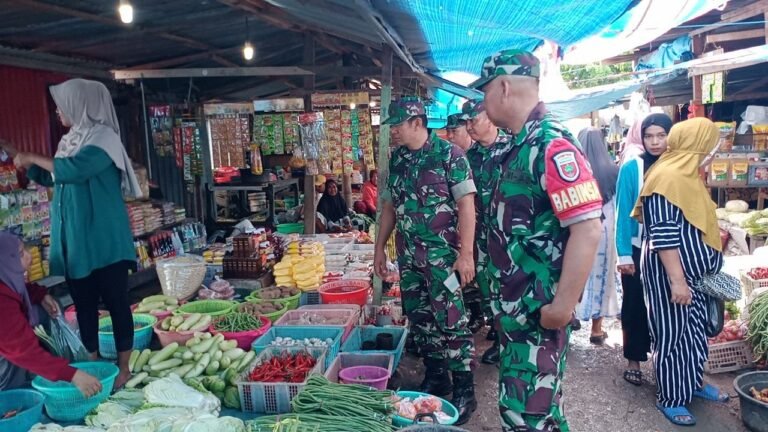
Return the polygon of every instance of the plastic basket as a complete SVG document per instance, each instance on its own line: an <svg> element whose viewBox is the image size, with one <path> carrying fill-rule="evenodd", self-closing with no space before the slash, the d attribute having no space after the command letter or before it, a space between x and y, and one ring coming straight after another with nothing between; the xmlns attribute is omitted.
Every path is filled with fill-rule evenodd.
<svg viewBox="0 0 768 432"><path fill-rule="evenodd" d="M157 323L157 319L153 316L148 314L133 314L134 331L133 350L142 350L150 347L152 336L152 328ZM117 359L118 355L116 350L114 334L112 330L112 322L111 317L104 317L99 320L99 329L98 334L99 348L99 352L102 357L106 359Z"/></svg>
<svg viewBox="0 0 768 432"><path fill-rule="evenodd" d="M233 340L237 341L238 347L244 350L248 350L256 339L257 339L270 330L272 323L270 319L264 316L259 316L262 326L257 329L239 332L221 332L214 329L215 319L209 328L209 332L215 335L221 333L226 340Z"/></svg>
<svg viewBox="0 0 768 432"><path fill-rule="evenodd" d="M363 306L367 303L368 297L368 293L371 287L370 282L359 280L341 280L324 284L318 289L322 304L355 304Z"/></svg>
<svg viewBox="0 0 768 432"><path fill-rule="evenodd" d="M332 339L333 342L327 349L324 368L328 369L339 353L343 334L343 329L339 327L329 327L317 326L309 327L293 326L291 327L274 327L270 329L254 341L251 349L258 354L271 347L271 343L278 337L289 337L293 339L318 338L319 339Z"/></svg>
<svg viewBox="0 0 768 432"><path fill-rule="evenodd" d="M768 288L768 279L757 280L752 278L748 275L748 271L744 270L741 273L741 279L744 295L745 298L749 298L752 293L756 290L762 288Z"/></svg>
<svg viewBox="0 0 768 432"><path fill-rule="evenodd" d="M313 290L311 291L305 291L301 293L300 304L299 302L300 307L308 305L315 305L320 304L320 296L318 290Z"/></svg>
<svg viewBox="0 0 768 432"><path fill-rule="evenodd" d="M406 343L407 335L407 329L403 327L386 327L364 326L359 326L354 328L347 339L343 344L341 350L343 352L363 354L372 353L393 354L393 368L397 369ZM378 334L388 333L393 335L394 350L363 350L363 343L367 341L371 341L375 342Z"/></svg>
<svg viewBox="0 0 768 432"><path fill-rule="evenodd" d="M312 326L335 327L343 328L342 343L346 341L359 318L359 312L348 309L320 309L316 310L295 310L289 311L274 323L275 327L286 326Z"/></svg>
<svg viewBox="0 0 768 432"><path fill-rule="evenodd" d="M442 410L449 416L451 416L451 420L443 424L448 425L453 425L459 418L458 410L449 402L441 398L437 398L442 402ZM392 421L393 426L403 427L412 425L415 421L393 414ZM425 393L410 391L399 391L395 394L401 397L414 399L423 396L432 396ZM432 423L420 422L417 424L427 424L432 425Z"/></svg>
<svg viewBox="0 0 768 432"><path fill-rule="evenodd" d="M76 309L74 304L66 308L64 312L64 318L67 323L73 326L77 326L77 322ZM109 311L105 310L98 310L99 318L103 318L104 317L109 316Z"/></svg>
<svg viewBox="0 0 768 432"><path fill-rule="evenodd" d="M82 362L70 364L71 366L82 370L99 379L102 385L102 392L86 399L77 387L70 383L61 381L53 382L38 376L33 379L32 386L45 396L45 406L47 414L50 418L56 421L68 422L81 421L85 416L89 412L109 397L119 370L114 364L105 362Z"/></svg>
<svg viewBox="0 0 768 432"><path fill-rule="evenodd" d="M285 303L289 310L297 309L299 306L300 300L303 293L301 292L295 295L278 299L263 299L259 296L260 290L254 290L249 297L246 298L246 301L258 301L262 300L271 301L279 301Z"/></svg>
<svg viewBox="0 0 768 432"><path fill-rule="evenodd" d="M768 424L766 421L766 413L768 410L768 404L757 399L751 394L750 389L754 388L759 391L768 387L768 372L764 371L756 371L742 374L734 379L733 385L739 396L739 400L741 419L750 431L757 432L764 432L768 430Z"/></svg>
<svg viewBox="0 0 768 432"><path fill-rule="evenodd" d="M32 426L39 422L42 416L42 410L45 397L39 392L28 389L17 389L11 390L0 391L0 415L11 410L20 410L15 416L4 420L0 418L0 431L26 431L30 430Z"/></svg>
<svg viewBox="0 0 768 432"><path fill-rule="evenodd" d="M276 414L287 413L291 411L291 400L306 386L306 381L302 383L267 383L249 382L245 380L254 368L266 361L285 352L294 352L306 351L314 358L318 360L316 365L310 372L307 377L314 375L320 375L324 372L325 356L326 350L319 348L281 348L268 348L258 355L252 366L244 373L238 377L237 387L239 392L242 411L269 414Z"/></svg>
<svg viewBox="0 0 768 432"><path fill-rule="evenodd" d="M339 378L338 374L341 369L357 366L376 366L386 368L391 374L394 370L393 365L395 357L391 354L386 354L374 353L370 354L348 353L341 352L325 371L325 376L330 382L339 383Z"/></svg>
<svg viewBox="0 0 768 432"><path fill-rule="evenodd" d="M230 312L238 302L226 300L207 299L205 300L197 300L184 304L174 311L174 314L185 314L198 313L207 314L213 317L224 315Z"/></svg>
<svg viewBox="0 0 768 432"><path fill-rule="evenodd" d="M193 338L195 331L177 331L173 332L164 330L160 327L163 322L159 321L153 326L153 330L155 334L156 334L161 345L164 347L174 342L178 343L182 347L188 340Z"/></svg>
<svg viewBox="0 0 768 432"><path fill-rule="evenodd" d="M288 311L288 308L284 301L277 300L263 300L250 298L245 302L252 303L260 303L263 301L267 301L284 306L279 310L273 313L261 314L266 317L273 323L274 323ZM239 310L242 304L234 307L233 310Z"/></svg>
<svg viewBox="0 0 768 432"><path fill-rule="evenodd" d="M199 256L191 255L186 255L161 261L156 264L156 269L163 294L169 296L182 300L187 300L194 296L199 289L206 275L207 269L207 265L205 259Z"/></svg>
<svg viewBox="0 0 768 432"><path fill-rule="evenodd" d="M745 340L729 342L710 344L708 349L709 353L707 362L704 365L705 372L712 374L735 371L753 366L753 358L752 351L748 344Z"/></svg>

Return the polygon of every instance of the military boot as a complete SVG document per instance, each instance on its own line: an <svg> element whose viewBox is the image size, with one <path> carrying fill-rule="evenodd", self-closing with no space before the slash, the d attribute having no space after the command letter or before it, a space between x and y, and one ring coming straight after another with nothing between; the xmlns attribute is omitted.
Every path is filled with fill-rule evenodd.
<svg viewBox="0 0 768 432"><path fill-rule="evenodd" d="M496 328L491 327L491 328L488 332L486 338L486 340L492 341L496 341L497 339L497 331L494 329Z"/></svg>
<svg viewBox="0 0 768 432"><path fill-rule="evenodd" d="M424 364L426 369L424 379L421 384L419 390L421 392L430 394L439 397L448 395L452 390L452 385L450 376L444 360L439 360L428 358L424 358Z"/></svg>
<svg viewBox="0 0 768 432"><path fill-rule="evenodd" d="M482 355L481 362L485 364L495 364L499 362L500 358L500 347L498 341L494 341L493 345Z"/></svg>
<svg viewBox="0 0 768 432"><path fill-rule="evenodd" d="M482 306L480 302L471 302L467 304L470 314L470 318L469 322L468 327L473 334L477 333L481 328L485 326L485 318L482 310Z"/></svg>
<svg viewBox="0 0 768 432"><path fill-rule="evenodd" d="M458 412L459 417L455 424L458 426L467 423L478 406L475 396L474 387L474 380L472 372L453 372L453 379L454 385L453 396L451 402Z"/></svg>

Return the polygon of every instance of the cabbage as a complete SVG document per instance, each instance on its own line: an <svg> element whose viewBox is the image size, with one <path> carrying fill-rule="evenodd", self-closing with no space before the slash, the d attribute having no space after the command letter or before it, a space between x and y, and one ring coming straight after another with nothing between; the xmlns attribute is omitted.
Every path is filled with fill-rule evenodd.
<svg viewBox="0 0 768 432"><path fill-rule="evenodd" d="M140 408L144 403L144 395L143 390L139 389L125 389L116 393L109 398L109 401L115 402L126 407L134 411Z"/></svg>
<svg viewBox="0 0 768 432"><path fill-rule="evenodd" d="M144 389L145 402L150 405L155 405L173 407L191 408L203 413L219 414L221 407L221 403L219 399L210 393L203 393L187 385L175 374L173 374L148 384Z"/></svg>
<svg viewBox="0 0 768 432"><path fill-rule="evenodd" d="M51 424L46 424L38 423L33 426L28 432L106 432L106 430L101 428L96 427L80 426L75 426L63 427L57 424L49 423Z"/></svg>
<svg viewBox="0 0 768 432"><path fill-rule="evenodd" d="M742 200L731 200L726 203L725 208L728 212L733 213L744 213L748 211L749 207L748 203Z"/></svg>
<svg viewBox="0 0 768 432"><path fill-rule="evenodd" d="M195 410L187 408L163 407L156 407L142 410L134 414L120 420L112 425L106 432L170 432L173 424L177 419L187 416L194 415Z"/></svg>
<svg viewBox="0 0 768 432"><path fill-rule="evenodd" d="M765 209L760 211L762 216L768 217L768 209Z"/></svg>
<svg viewBox="0 0 768 432"><path fill-rule="evenodd" d="M728 221L732 224L742 227L745 222L749 219L750 219L750 214L746 213L735 213L728 215Z"/></svg>
<svg viewBox="0 0 768 432"><path fill-rule="evenodd" d="M247 432L246 426L242 420L232 417L218 417L208 414L194 415L178 419L174 422L170 432L206 432L210 431L225 432Z"/></svg>
<svg viewBox="0 0 768 432"><path fill-rule="evenodd" d="M94 410L85 417L85 425L103 428L108 428L113 424L122 419L132 414L133 410L119 403L107 401L97 406Z"/></svg>
<svg viewBox="0 0 768 432"><path fill-rule="evenodd" d="M717 218L720 220L728 220L728 215L729 215L728 211L723 208L717 208L716 211Z"/></svg>

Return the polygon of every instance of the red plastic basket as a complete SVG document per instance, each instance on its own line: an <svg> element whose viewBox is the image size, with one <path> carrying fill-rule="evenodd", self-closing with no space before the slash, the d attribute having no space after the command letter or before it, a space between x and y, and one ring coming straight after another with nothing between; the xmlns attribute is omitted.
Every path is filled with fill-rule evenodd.
<svg viewBox="0 0 768 432"><path fill-rule="evenodd" d="M213 323L209 328L209 332L215 335L221 333L226 340L234 340L238 342L238 347L244 350L249 350L255 340L266 333L272 327L272 321L268 318L264 316L258 316L262 323L260 328L253 330L241 332L220 332L215 330Z"/></svg>
<svg viewBox="0 0 768 432"><path fill-rule="evenodd" d="M77 321L75 305L74 304L66 308L64 312L64 318L67 323L71 325L76 325ZM99 310L99 319L110 315L107 310Z"/></svg>
<svg viewBox="0 0 768 432"><path fill-rule="evenodd" d="M321 299L321 303L326 304L354 304L363 306L367 303L369 290L371 286L369 281L359 280L341 280L337 281L331 282L322 285L318 290Z"/></svg>

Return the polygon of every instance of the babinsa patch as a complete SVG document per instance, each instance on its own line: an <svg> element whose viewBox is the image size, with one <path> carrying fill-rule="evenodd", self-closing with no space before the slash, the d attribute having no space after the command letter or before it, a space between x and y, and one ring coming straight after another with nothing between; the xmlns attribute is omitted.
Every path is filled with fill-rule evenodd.
<svg viewBox="0 0 768 432"><path fill-rule="evenodd" d="M563 151L552 157L555 164L558 174L564 181L572 182L578 179L580 175L580 169L575 157L575 153L572 151Z"/></svg>

